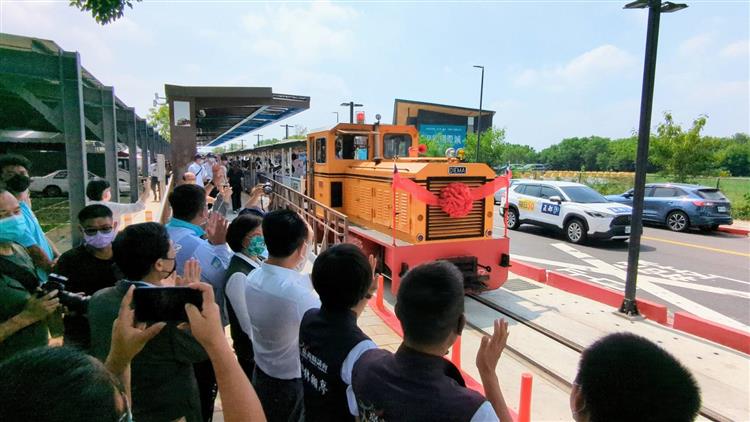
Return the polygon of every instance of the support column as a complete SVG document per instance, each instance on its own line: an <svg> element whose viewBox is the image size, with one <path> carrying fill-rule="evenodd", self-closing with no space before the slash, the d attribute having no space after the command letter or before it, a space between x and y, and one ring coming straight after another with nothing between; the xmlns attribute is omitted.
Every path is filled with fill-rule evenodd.
<svg viewBox="0 0 750 422"><path fill-rule="evenodd" d="M139 195L139 182L137 164L137 140L136 136L137 128L136 116L134 108L127 108L126 116L127 120L127 144L129 152L129 168L130 178L129 182L130 186L130 203L136 203Z"/></svg>
<svg viewBox="0 0 750 422"><path fill-rule="evenodd" d="M146 122L142 119L138 119L138 136L139 142L141 146L142 151L141 162L142 169L141 170L141 176L146 177L148 173L148 169L149 163L148 158L148 150L147 129Z"/></svg>
<svg viewBox="0 0 750 422"><path fill-rule="evenodd" d="M80 244L82 236L79 230L75 229L78 214L85 205L85 185L87 181L87 170L85 136L85 123L80 58L77 52L63 52L59 57L59 69L63 116L63 137L65 141L66 167L68 172L69 194L69 212L71 224L71 240L73 245Z"/></svg>
<svg viewBox="0 0 750 422"><path fill-rule="evenodd" d="M117 149L116 140L117 136L116 117L114 90L112 87L103 87L100 91L101 95L102 111L102 141L105 147L105 178L110 183L112 198L115 202L119 202L119 192L117 154Z"/></svg>

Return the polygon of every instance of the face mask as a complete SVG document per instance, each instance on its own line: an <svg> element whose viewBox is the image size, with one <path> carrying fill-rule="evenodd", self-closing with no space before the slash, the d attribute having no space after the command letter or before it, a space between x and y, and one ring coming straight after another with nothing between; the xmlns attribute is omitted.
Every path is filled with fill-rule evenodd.
<svg viewBox="0 0 750 422"><path fill-rule="evenodd" d="M265 252L266 247L263 236L255 236L250 239L249 245L246 250L247 254L251 256L260 256Z"/></svg>
<svg viewBox="0 0 750 422"><path fill-rule="evenodd" d="M117 233L113 228L109 233L97 232L95 235L91 236L84 234L84 242L93 248L98 249L102 249L110 245Z"/></svg>
<svg viewBox="0 0 750 422"><path fill-rule="evenodd" d="M21 174L16 173L5 181L8 190L14 193L20 193L25 191L29 188L31 180L28 176Z"/></svg>
<svg viewBox="0 0 750 422"><path fill-rule="evenodd" d="M14 215L0 220L0 242L14 242L19 243L26 233L27 229L26 223L24 219L21 215Z"/></svg>
<svg viewBox="0 0 750 422"><path fill-rule="evenodd" d="M311 245L306 243L306 247L307 251L306 250L305 256L297 265L294 269L298 272L301 272L304 268L307 261L314 262L315 258L313 254L312 253L312 247Z"/></svg>
<svg viewBox="0 0 750 422"><path fill-rule="evenodd" d="M165 279L171 277L174 273L176 270L176 259L164 258L163 259L167 260L171 260L173 263L174 264L172 270L168 272L166 276L164 277Z"/></svg>

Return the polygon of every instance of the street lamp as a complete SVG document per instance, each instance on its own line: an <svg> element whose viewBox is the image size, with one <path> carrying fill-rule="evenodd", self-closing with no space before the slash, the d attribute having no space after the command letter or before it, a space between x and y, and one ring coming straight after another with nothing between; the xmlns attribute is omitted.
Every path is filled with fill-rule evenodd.
<svg viewBox="0 0 750 422"><path fill-rule="evenodd" d="M254 137L255 135L257 139L256 142L256 146L258 146L260 142L262 135L260 134L255 134Z"/></svg>
<svg viewBox="0 0 750 422"><path fill-rule="evenodd" d="M663 2L659 0L637 0L624 6L625 10L649 8L644 66L636 162L631 227L628 251L628 264L626 276L625 294L619 312L632 316L639 315L636 300L636 289L642 226L642 216L644 205L644 199L650 132L657 50L659 26L661 13L671 13L687 8L687 4L677 4L667 1Z"/></svg>
<svg viewBox="0 0 750 422"><path fill-rule="evenodd" d="M282 124L284 125L280 125L280 126L285 128L285 139L289 139L288 135L289 129L290 127L294 127L294 125Z"/></svg>
<svg viewBox="0 0 750 422"><path fill-rule="evenodd" d="M340 105L344 107L349 107L350 115L350 123L354 123L354 108L356 107L360 107L364 106L362 104L358 104L352 101L348 102L344 102Z"/></svg>
<svg viewBox="0 0 750 422"><path fill-rule="evenodd" d="M338 125L339 121L339 112L335 111L331 112L336 115L336 122Z"/></svg>
<svg viewBox="0 0 750 422"><path fill-rule="evenodd" d="M484 66L478 65L474 65L473 68L480 68L481 70L480 96L479 111L477 122L477 137L476 158L476 162L479 162L480 141L481 135L481 124L482 110L483 90Z"/></svg>

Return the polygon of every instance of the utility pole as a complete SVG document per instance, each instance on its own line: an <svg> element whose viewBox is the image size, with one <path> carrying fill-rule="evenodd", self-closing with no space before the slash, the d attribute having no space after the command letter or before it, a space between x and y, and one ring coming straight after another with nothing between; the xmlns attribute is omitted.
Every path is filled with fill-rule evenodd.
<svg viewBox="0 0 750 422"><path fill-rule="evenodd" d="M260 134L255 134L254 137L255 135L257 139L256 144L256 146L258 146L260 142L262 135Z"/></svg>
<svg viewBox="0 0 750 422"><path fill-rule="evenodd" d="M649 8L645 53L637 150L630 236L628 248L628 260L624 298L618 312L631 316L639 315L636 299L637 280L642 229L642 216L644 205L646 174L650 136L650 131L656 64L659 27L661 13L669 13L684 9L688 5L656 0L638 0L628 4L623 8L630 9Z"/></svg>
<svg viewBox="0 0 750 422"><path fill-rule="evenodd" d="M331 112L336 115L336 122L338 125L339 121L339 112L335 111Z"/></svg>
<svg viewBox="0 0 750 422"><path fill-rule="evenodd" d="M289 134L289 129L290 127L294 127L294 125L282 124L284 125L279 125L285 128L285 139L289 139L288 132Z"/></svg>
<svg viewBox="0 0 750 422"><path fill-rule="evenodd" d="M483 90L484 66L480 65L475 65L472 67L481 69L480 95L479 109L479 113L477 123L477 139L476 158L476 162L479 162L480 153L480 149L481 143L480 144L481 134L481 124L482 112Z"/></svg>
<svg viewBox="0 0 750 422"><path fill-rule="evenodd" d="M361 107L364 105L356 103L353 101L349 101L351 102L347 102L341 103L341 106L345 107L349 107L350 119L350 123L354 124L354 108L357 107Z"/></svg>

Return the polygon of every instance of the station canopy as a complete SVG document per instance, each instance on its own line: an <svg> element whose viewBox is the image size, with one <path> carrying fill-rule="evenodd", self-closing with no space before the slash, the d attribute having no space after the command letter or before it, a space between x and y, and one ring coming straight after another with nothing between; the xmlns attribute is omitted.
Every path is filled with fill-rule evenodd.
<svg viewBox="0 0 750 422"><path fill-rule="evenodd" d="M194 102L196 146L215 147L292 116L309 108L310 98L306 96L301 96L273 93L270 87L217 87L165 85L165 92L168 100L180 100Z"/></svg>

